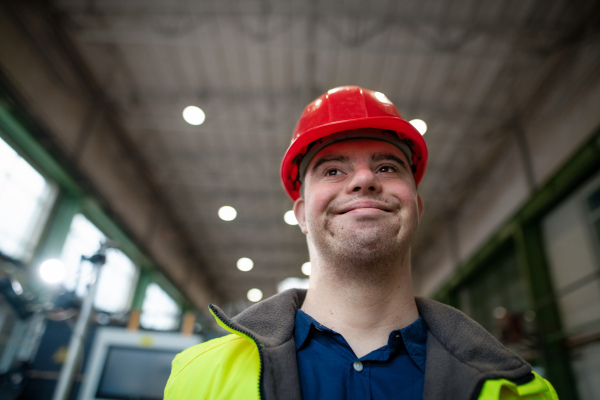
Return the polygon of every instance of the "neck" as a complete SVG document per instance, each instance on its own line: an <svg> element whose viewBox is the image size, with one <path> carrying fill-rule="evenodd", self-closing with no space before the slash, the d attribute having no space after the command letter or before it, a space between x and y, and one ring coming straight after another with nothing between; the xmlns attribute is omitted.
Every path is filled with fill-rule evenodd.
<svg viewBox="0 0 600 400"><path fill-rule="evenodd" d="M394 269L387 266L380 268L370 268L368 278L363 274L340 274L335 272L339 269L318 261L313 262L313 272L310 279L310 288L301 309L324 325L342 335L359 358L380 347L387 344L390 332L408 326L419 317L415 302L410 273L410 263L403 260L402 265L396 265Z"/></svg>

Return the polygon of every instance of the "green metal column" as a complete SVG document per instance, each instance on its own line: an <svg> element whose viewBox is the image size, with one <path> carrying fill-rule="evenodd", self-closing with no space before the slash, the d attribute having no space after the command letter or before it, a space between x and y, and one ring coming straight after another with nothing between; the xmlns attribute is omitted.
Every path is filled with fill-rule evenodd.
<svg viewBox="0 0 600 400"><path fill-rule="evenodd" d="M155 279L155 273L152 269L142 267L139 276L136 286L132 303L131 308L133 309L137 309L141 311L145 296L148 285L152 283Z"/></svg>
<svg viewBox="0 0 600 400"><path fill-rule="evenodd" d="M58 258L68 234L72 220L75 215L79 210L80 202L80 198L75 196L71 196L63 192L59 195L56 204L47 224L46 228L38 245L34 259L40 263L49 258Z"/></svg>
<svg viewBox="0 0 600 400"><path fill-rule="evenodd" d="M37 277L36 270L42 262L46 260L59 258L68 234L73 217L80 210L81 198L76 195L72 195L62 190L59 196L47 223L44 231L36 249L31 265L32 270L30 276ZM38 287L42 284L40 280L33 278L31 284Z"/></svg>
<svg viewBox="0 0 600 400"><path fill-rule="evenodd" d="M554 386L560 399L578 399L576 381L571 366L571 360L569 354L569 349L565 341L565 337L562 333L562 323L554 292L542 234L539 223L531 223L519 226L515 233L515 240L521 272L526 279L526 283L536 314L536 323L540 338L543 363L546 369L545 376Z"/></svg>

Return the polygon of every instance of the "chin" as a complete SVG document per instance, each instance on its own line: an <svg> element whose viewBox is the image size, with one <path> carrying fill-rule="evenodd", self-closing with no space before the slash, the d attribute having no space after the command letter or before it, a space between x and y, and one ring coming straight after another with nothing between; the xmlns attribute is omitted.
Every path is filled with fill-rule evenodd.
<svg viewBox="0 0 600 400"><path fill-rule="evenodd" d="M358 255L363 253L367 256L374 256L389 252L393 252L393 249L400 247L401 245L397 240L396 231L394 233L379 229L361 229L363 230L347 232L345 234L341 235L342 243L340 247L344 248L346 252Z"/></svg>

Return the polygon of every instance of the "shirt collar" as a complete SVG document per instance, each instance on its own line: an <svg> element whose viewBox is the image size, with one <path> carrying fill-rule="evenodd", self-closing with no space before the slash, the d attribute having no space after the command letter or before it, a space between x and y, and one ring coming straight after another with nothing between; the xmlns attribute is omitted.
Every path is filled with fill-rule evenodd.
<svg viewBox="0 0 600 400"><path fill-rule="evenodd" d="M425 373L427 332L427 327L423 319L419 315L419 318L411 324L399 330L393 331L390 335L390 343L397 334L400 334L403 340L404 345L413 361L421 371L423 373Z"/></svg>
<svg viewBox="0 0 600 400"><path fill-rule="evenodd" d="M398 335L400 335L409 355L413 361L422 372L425 373L426 355L427 327L420 315L413 323L402 329L391 331L388 341L388 347L395 347L397 342ZM324 331L335 332L324 326L300 309L297 310L295 322L295 344L296 350L300 349L308 338L312 328Z"/></svg>
<svg viewBox="0 0 600 400"><path fill-rule="evenodd" d="M305 343L309 336L310 331L312 327L319 330L324 331L335 332L324 326L300 309L298 309L296 314L295 325L295 340L296 350L300 349L304 343Z"/></svg>

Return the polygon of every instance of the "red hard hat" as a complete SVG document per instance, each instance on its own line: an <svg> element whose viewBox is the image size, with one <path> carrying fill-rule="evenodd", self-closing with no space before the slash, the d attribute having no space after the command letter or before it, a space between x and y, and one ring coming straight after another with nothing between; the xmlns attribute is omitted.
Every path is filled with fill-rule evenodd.
<svg viewBox="0 0 600 400"><path fill-rule="evenodd" d="M320 139L339 132L367 128L372 128L396 132L400 140L404 141L410 148L412 153L413 175L417 186L425 171L428 154L426 144L420 133L408 122L404 120L393 104L387 98L384 94L355 86L344 86L330 90L311 103L307 105L294 130L292 141L283 159L281 170L281 176L284 187L289 196L294 200L298 198L301 184L299 174L299 166L311 143Z"/></svg>

